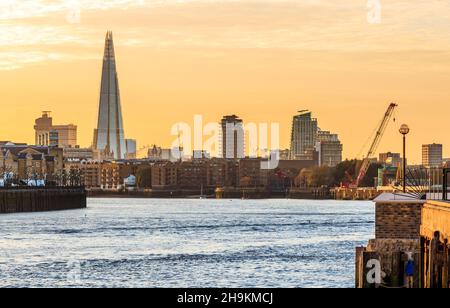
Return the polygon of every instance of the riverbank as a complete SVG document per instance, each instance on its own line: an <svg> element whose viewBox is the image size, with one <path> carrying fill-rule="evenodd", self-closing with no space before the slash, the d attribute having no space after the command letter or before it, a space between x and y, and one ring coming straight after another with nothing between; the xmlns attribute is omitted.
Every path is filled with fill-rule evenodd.
<svg viewBox="0 0 450 308"><path fill-rule="evenodd" d="M174 199L252 199L299 199L322 200L333 200L334 198L332 194L327 190L319 189L309 189L285 191L268 191L264 189L252 188L239 189L233 188L229 188L218 191L211 189L205 189L202 195L200 190L141 190L119 191L91 190L86 193L89 198L125 198Z"/></svg>

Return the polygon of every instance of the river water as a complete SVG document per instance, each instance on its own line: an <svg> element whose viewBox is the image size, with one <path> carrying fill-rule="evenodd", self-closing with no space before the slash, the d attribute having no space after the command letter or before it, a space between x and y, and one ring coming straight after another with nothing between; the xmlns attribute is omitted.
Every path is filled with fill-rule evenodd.
<svg viewBox="0 0 450 308"><path fill-rule="evenodd" d="M287 200L223 200L127 199L88 199L88 209L58 212L0 215L0 287L354 287L354 255L356 246L365 245L374 234L374 205L370 202Z"/></svg>

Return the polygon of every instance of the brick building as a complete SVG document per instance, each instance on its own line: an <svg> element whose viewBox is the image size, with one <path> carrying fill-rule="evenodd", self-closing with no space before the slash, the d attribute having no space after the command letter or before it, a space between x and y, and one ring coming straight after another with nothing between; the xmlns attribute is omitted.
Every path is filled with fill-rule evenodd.
<svg viewBox="0 0 450 308"><path fill-rule="evenodd" d="M207 186L207 160L200 159L196 160L195 159L191 161L180 162L178 166L178 181L177 186L181 189L200 189Z"/></svg>
<svg viewBox="0 0 450 308"><path fill-rule="evenodd" d="M151 175L151 184L152 188L156 190L173 189L177 187L178 179L178 163L173 163L168 161L166 162L160 162L156 163L152 166Z"/></svg>
<svg viewBox="0 0 450 308"><path fill-rule="evenodd" d="M237 168L238 164L236 160L231 160L215 158L208 161L207 163L206 178L207 186L211 188L224 187L236 187L238 182Z"/></svg>
<svg viewBox="0 0 450 308"><path fill-rule="evenodd" d="M44 179L51 180L57 172L62 171L63 167L62 149L58 148L53 148L38 146L29 146L25 144L4 143L0 143L0 174L7 174L12 175L16 180L39 179Z"/></svg>

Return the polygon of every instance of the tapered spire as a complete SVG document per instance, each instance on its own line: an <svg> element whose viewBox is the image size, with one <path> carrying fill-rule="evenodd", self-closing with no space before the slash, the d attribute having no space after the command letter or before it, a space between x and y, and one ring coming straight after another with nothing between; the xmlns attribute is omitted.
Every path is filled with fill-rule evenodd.
<svg viewBox="0 0 450 308"><path fill-rule="evenodd" d="M94 133L94 149L103 153L103 156L116 159L124 159L126 155L126 145L125 141L122 115L120 94L116 66L115 55L112 32L108 31L106 35L101 84L98 120L97 128Z"/></svg>

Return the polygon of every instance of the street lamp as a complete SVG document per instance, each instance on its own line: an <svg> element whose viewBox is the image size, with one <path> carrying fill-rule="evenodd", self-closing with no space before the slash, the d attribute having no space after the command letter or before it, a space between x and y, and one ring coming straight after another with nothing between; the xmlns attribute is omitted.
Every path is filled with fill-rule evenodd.
<svg viewBox="0 0 450 308"><path fill-rule="evenodd" d="M403 192L406 193L406 135L410 132L410 128L406 124L402 124L399 130L399 131L403 136Z"/></svg>

